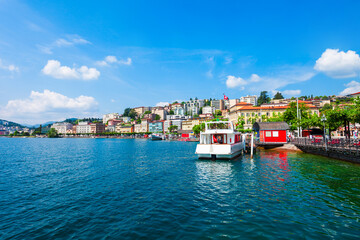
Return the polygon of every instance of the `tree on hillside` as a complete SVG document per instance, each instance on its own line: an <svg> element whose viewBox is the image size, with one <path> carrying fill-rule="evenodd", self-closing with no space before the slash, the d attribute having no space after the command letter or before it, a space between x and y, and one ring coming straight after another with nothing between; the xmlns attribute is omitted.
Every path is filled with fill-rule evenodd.
<svg viewBox="0 0 360 240"><path fill-rule="evenodd" d="M174 111L172 110L170 110L169 113L169 115L174 115Z"/></svg>
<svg viewBox="0 0 360 240"><path fill-rule="evenodd" d="M201 132L205 131L205 123L201 123L201 124L193 126L192 131L193 129L194 134L198 135Z"/></svg>
<svg viewBox="0 0 360 240"><path fill-rule="evenodd" d="M132 118L130 119L135 119L137 116L137 112L133 109L132 108L128 114L128 117Z"/></svg>
<svg viewBox="0 0 360 240"><path fill-rule="evenodd" d="M125 108L123 115L125 118L125 116L129 116L129 114L132 109L130 108Z"/></svg>
<svg viewBox="0 0 360 240"><path fill-rule="evenodd" d="M171 125L168 129L171 133L176 132L178 128L178 126L176 125Z"/></svg>
<svg viewBox="0 0 360 240"><path fill-rule="evenodd" d="M215 112L215 116L222 116L222 111L220 110L216 110Z"/></svg>
<svg viewBox="0 0 360 240"><path fill-rule="evenodd" d="M51 128L46 135L50 138L57 138L59 136L57 132L54 128Z"/></svg>
<svg viewBox="0 0 360 240"><path fill-rule="evenodd" d="M157 114L156 113L155 120L160 120L162 118Z"/></svg>
<svg viewBox="0 0 360 240"><path fill-rule="evenodd" d="M271 99L270 98L268 95L267 91L262 91L260 94L259 98L258 99L258 105L260 105L264 103L269 103Z"/></svg>
<svg viewBox="0 0 360 240"><path fill-rule="evenodd" d="M308 118L308 111L307 113L308 108L304 103L300 103L299 106L299 113L301 116L301 123L300 120L300 116L298 120L297 115L297 103L295 102L291 102L290 104L290 108L287 108L283 115L283 117L284 121L288 123L292 131L293 130L297 129L300 126L304 128L305 127L306 128L307 127L306 124L301 124L304 123L305 123L307 118Z"/></svg>
<svg viewBox="0 0 360 240"><path fill-rule="evenodd" d="M149 111L145 111L144 114L151 114L151 111L147 110Z"/></svg>
<svg viewBox="0 0 360 240"><path fill-rule="evenodd" d="M327 112L325 111L332 110L333 109L332 105L331 105L327 103L320 109L320 112Z"/></svg>
<svg viewBox="0 0 360 240"><path fill-rule="evenodd" d="M279 92L277 92L274 97L273 99L284 99L283 95Z"/></svg>

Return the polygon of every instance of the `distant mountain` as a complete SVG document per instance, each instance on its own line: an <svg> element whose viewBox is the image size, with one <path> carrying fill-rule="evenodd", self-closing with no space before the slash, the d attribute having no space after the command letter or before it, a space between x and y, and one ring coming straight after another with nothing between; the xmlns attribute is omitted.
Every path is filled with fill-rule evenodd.
<svg viewBox="0 0 360 240"><path fill-rule="evenodd" d="M10 127L19 127L23 128L27 126L23 125L13 122L5 120L0 119L0 125Z"/></svg>

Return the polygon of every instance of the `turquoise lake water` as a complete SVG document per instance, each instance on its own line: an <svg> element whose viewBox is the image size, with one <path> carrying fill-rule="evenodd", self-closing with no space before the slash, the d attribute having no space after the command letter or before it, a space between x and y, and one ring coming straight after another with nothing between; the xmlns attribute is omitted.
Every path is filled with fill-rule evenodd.
<svg viewBox="0 0 360 240"><path fill-rule="evenodd" d="M252 161L247 155L231 161L210 161L198 160L195 154L196 143L122 139L54 139L0 138L0 239L360 239L360 165L345 162L307 154L282 151L259 151Z"/></svg>

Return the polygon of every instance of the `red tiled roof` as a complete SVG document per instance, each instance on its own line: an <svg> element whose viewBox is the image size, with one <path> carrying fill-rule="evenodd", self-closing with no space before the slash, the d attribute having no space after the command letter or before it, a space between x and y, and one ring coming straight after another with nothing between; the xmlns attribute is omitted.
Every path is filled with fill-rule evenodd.
<svg viewBox="0 0 360 240"><path fill-rule="evenodd" d="M349 95L355 95L360 94L360 92L357 92L355 93Z"/></svg>
<svg viewBox="0 0 360 240"><path fill-rule="evenodd" d="M261 107L245 106L239 109L240 110L262 110L277 109L285 109L290 107L288 106L275 106L263 107L265 106Z"/></svg>
<svg viewBox="0 0 360 240"><path fill-rule="evenodd" d="M241 102L238 103L234 105L237 106L249 105L253 105L251 103Z"/></svg>

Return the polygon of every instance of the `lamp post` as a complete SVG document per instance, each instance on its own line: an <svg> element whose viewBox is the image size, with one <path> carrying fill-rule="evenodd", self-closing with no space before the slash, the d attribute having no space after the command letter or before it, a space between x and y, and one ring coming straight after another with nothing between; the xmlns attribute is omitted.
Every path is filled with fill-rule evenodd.
<svg viewBox="0 0 360 240"><path fill-rule="evenodd" d="M326 152L327 150L327 145L325 131L325 123L327 119L325 115L323 114L322 118L321 119L322 123L323 121L324 127L324 132L323 136L324 138L325 146Z"/></svg>

